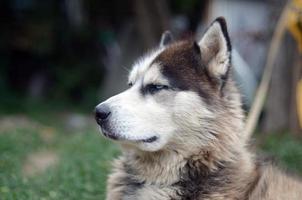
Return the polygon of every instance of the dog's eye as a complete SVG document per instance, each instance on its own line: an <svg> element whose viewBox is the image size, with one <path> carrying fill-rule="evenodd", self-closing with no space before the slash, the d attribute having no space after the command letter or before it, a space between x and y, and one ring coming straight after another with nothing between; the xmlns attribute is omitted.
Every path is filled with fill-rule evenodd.
<svg viewBox="0 0 302 200"><path fill-rule="evenodd" d="M128 84L129 87L132 87L133 85L132 81L131 83L130 81Z"/></svg>
<svg viewBox="0 0 302 200"><path fill-rule="evenodd" d="M152 94L153 94L161 90L168 89L168 86L164 85L154 84L150 84L146 86L146 91L147 91Z"/></svg>

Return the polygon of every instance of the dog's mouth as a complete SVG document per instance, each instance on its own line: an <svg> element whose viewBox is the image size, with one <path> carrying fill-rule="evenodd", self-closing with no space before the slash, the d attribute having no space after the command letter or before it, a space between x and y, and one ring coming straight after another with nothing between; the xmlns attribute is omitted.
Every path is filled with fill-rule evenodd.
<svg viewBox="0 0 302 200"><path fill-rule="evenodd" d="M134 139L122 136L119 135L113 132L111 132L103 128L101 128L101 131L105 137L109 138L113 140L120 141L127 141L139 143L152 143L158 140L158 137L156 136L149 137L141 139L137 139L137 138Z"/></svg>
<svg viewBox="0 0 302 200"><path fill-rule="evenodd" d="M158 138L157 136L154 136L150 137L146 139L137 140L140 142L149 143L155 142Z"/></svg>

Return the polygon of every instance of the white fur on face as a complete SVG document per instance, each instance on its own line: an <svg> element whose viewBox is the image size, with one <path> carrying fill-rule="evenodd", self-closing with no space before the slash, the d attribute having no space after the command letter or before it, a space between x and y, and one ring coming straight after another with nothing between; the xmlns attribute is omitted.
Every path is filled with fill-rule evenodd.
<svg viewBox="0 0 302 200"><path fill-rule="evenodd" d="M156 100L155 96L160 94L150 95L152 94L142 95L141 88L149 84L158 84L167 85L168 81L164 78L160 72L160 65L155 63L150 66L155 57L164 49L162 47L161 49L154 51L146 57L135 64L129 76L129 80L133 85L131 88L117 95L110 98L101 104L107 104L111 108L110 129L114 131L114 133L125 140L124 142L133 144L143 150L150 151L155 151L160 149L165 145L169 138L175 130L175 126L173 126L172 117L167 107L161 104ZM159 139L151 143L141 141L155 136Z"/></svg>
<svg viewBox="0 0 302 200"><path fill-rule="evenodd" d="M171 124L173 123L169 112L166 107L162 106L155 101L151 96L142 96L140 93L140 89L139 85L134 85L133 87L118 95L112 97L106 101L104 103L110 106L112 114L110 120L110 126L114 133L118 135L122 138L129 142L132 142L136 145L143 150L151 151L155 151L161 149L165 144L168 139L174 131L174 126L167 126L167 124ZM157 140L151 143L141 142L141 140L145 140L154 136L158 138Z"/></svg>
<svg viewBox="0 0 302 200"><path fill-rule="evenodd" d="M133 84L140 78L144 75L145 72L149 69L151 64L154 60L165 48L166 47L161 47L157 49L155 49L139 59L138 60L134 65L129 75L128 81Z"/></svg>
<svg viewBox="0 0 302 200"><path fill-rule="evenodd" d="M160 63L153 63L149 68L143 75L140 80L142 81L142 85L145 86L149 84L166 85L168 86L169 84L168 80L163 76L160 70L161 66L160 67Z"/></svg>
<svg viewBox="0 0 302 200"><path fill-rule="evenodd" d="M174 101L173 110L173 118L176 123L177 127L177 133L174 134L178 140L176 142L182 145L189 141L192 146L197 146L198 148L202 147L206 147L210 141L215 139L213 135L208 132L209 126L209 122L215 119L215 115L202 100L196 92L188 91L181 91L176 94ZM196 142L196 144L192 143Z"/></svg>

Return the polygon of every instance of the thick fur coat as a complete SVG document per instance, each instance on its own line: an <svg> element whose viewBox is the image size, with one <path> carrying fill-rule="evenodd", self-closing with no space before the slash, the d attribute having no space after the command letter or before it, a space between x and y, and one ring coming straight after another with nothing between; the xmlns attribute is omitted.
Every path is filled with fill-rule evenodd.
<svg viewBox="0 0 302 200"><path fill-rule="evenodd" d="M169 32L164 33L159 47L155 50L150 52L135 63L129 77L129 89L122 93L110 98L96 107L96 119L102 132L105 136L117 141L122 146L122 154L114 163L112 172L108 179L107 200L215 200L230 199L269 200L288 199L295 200L302 199L302 184L294 178L287 176L274 167L268 162L260 161L248 148L248 139L244 132L244 116L241 106L240 95L232 79L231 68L231 43L227 32L226 21L222 18L218 18L213 22L199 41L189 40L174 42Z"/></svg>

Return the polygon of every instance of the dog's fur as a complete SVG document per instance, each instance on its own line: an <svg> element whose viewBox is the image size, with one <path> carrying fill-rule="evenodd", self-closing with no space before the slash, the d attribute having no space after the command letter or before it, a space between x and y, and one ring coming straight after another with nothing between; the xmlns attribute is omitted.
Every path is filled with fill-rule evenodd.
<svg viewBox="0 0 302 200"><path fill-rule="evenodd" d="M230 199L270 200L283 199L302 199L302 186L300 182L283 174L268 163L260 161L247 149L248 138L244 135L244 116L241 106L240 96L232 79L231 71L231 46L224 18L218 18L212 23L198 43L191 40L180 41L174 42L168 32L164 34L158 48L140 59L134 66L129 77L130 88L124 92L113 97L97 106L97 110L106 105L110 111L110 117L100 123L103 134L118 141L122 147L122 156L115 161L113 170L108 180L107 200L165 200Z"/></svg>

